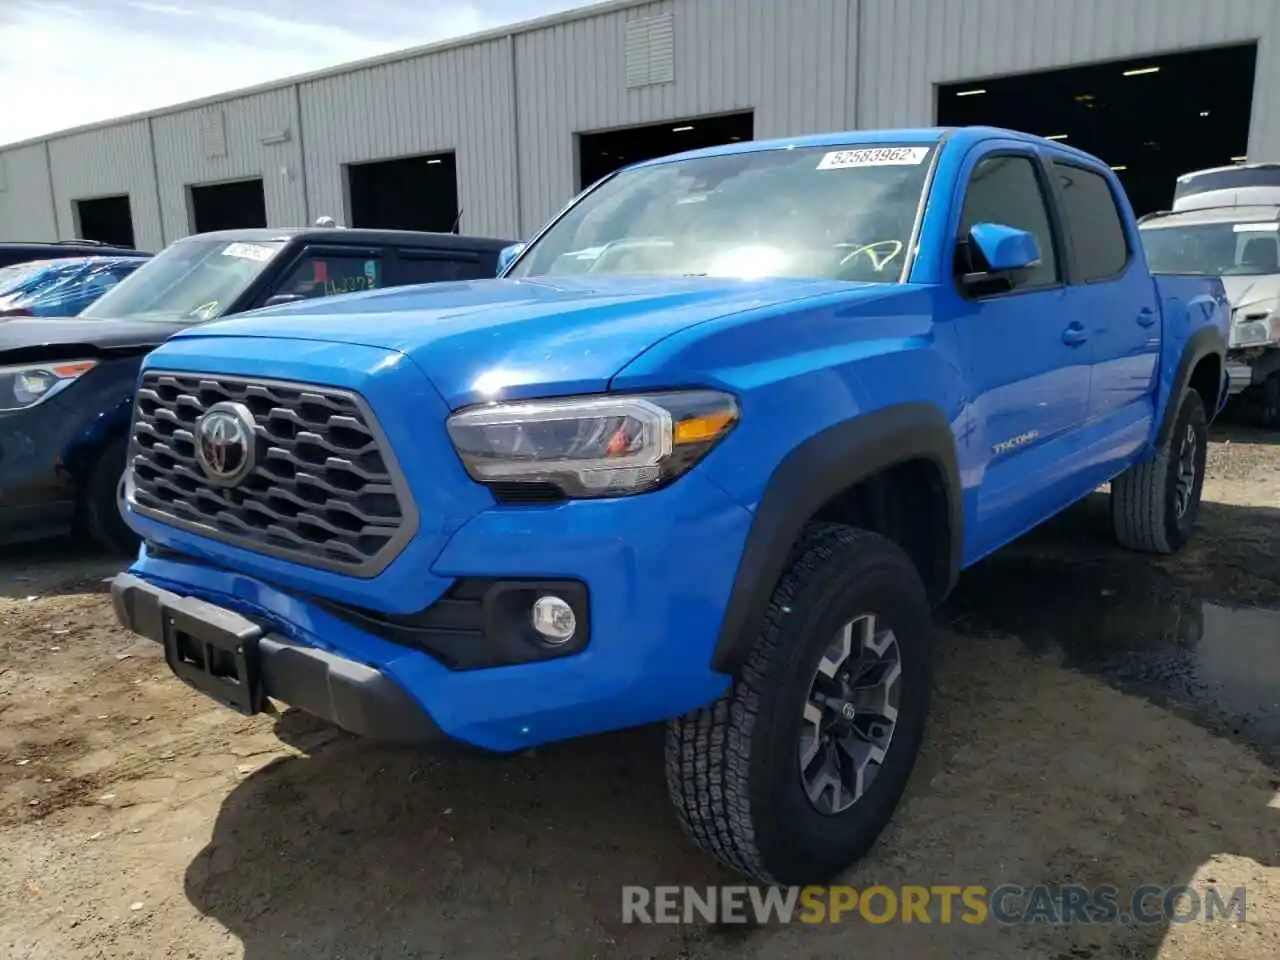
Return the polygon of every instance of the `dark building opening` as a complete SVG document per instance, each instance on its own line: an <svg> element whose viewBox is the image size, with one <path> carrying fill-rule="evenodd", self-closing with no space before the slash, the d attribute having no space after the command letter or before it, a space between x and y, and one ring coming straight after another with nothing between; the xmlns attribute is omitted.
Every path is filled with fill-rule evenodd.
<svg viewBox="0 0 1280 960"><path fill-rule="evenodd" d="M451 152L348 165L347 169L351 226L355 227L452 232L460 220L455 155Z"/></svg>
<svg viewBox="0 0 1280 960"><path fill-rule="evenodd" d="M264 186L262 178L255 178L216 184L194 185L189 188L193 229L196 234L220 230L266 227L267 223Z"/></svg>
<svg viewBox="0 0 1280 960"><path fill-rule="evenodd" d="M134 248L135 242L129 195L120 195L74 201L77 237L123 247Z"/></svg>
<svg viewBox="0 0 1280 960"><path fill-rule="evenodd" d="M744 112L719 116L669 121L659 124L579 134L579 189L583 189L618 169L636 162L686 151L753 139L753 112Z"/></svg>
<svg viewBox="0 0 1280 960"><path fill-rule="evenodd" d="M988 124L1051 137L1096 155L1115 169L1138 215L1171 206L1176 176L1199 169L1241 162L1246 155L1257 46L1252 43L1028 74L955 83L939 87L937 115L940 126Z"/></svg>

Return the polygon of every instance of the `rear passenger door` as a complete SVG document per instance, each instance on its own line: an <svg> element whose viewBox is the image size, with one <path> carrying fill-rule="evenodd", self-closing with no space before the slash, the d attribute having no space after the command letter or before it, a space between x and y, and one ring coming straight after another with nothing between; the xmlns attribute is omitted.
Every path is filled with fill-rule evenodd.
<svg viewBox="0 0 1280 960"><path fill-rule="evenodd" d="M978 502L979 522L973 526L988 542L974 545L981 553L998 546L1056 510L1054 486L1071 483L1072 459L1064 454L1085 423L1092 353L1088 345L1076 339L1077 322L1067 297L1067 275L1060 228L1052 202L1052 185L1046 163L1023 143L985 144L966 157L959 179L963 193L955 223L956 259L953 287L947 293L971 392L970 462L982 471ZM1009 290L979 296L965 290L958 279L973 267L967 247L968 229L983 221L1027 230L1036 238L1042 260Z"/></svg>
<svg viewBox="0 0 1280 960"><path fill-rule="evenodd" d="M426 248L402 248L397 251L397 256L391 268L390 284L397 286L403 285L481 279L484 275L479 255L469 251Z"/></svg>
<svg viewBox="0 0 1280 960"><path fill-rule="evenodd" d="M1160 311L1154 285L1142 259L1134 254L1139 242L1129 208L1105 174L1073 159L1058 157L1052 160L1067 239L1074 266L1070 295L1077 315L1086 326L1093 352L1088 419L1103 436L1120 433L1132 439L1111 453L1122 460L1145 439L1154 408L1153 382L1161 343Z"/></svg>

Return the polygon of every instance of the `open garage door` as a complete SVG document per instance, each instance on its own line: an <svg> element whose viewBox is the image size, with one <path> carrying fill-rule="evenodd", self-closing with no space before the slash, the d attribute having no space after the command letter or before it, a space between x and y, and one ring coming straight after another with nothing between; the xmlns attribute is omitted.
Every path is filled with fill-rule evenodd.
<svg viewBox="0 0 1280 960"><path fill-rule="evenodd" d="M1247 147L1257 45L1249 44L939 86L937 115L940 126L988 124L1059 139L1102 158L1116 170L1138 215L1171 206L1176 176L1190 171L1244 161Z"/></svg>
<svg viewBox="0 0 1280 960"><path fill-rule="evenodd" d="M583 189L617 169L635 162L685 151L753 139L753 115L750 111L718 116L668 121L664 123L579 134L579 189Z"/></svg>
<svg viewBox="0 0 1280 960"><path fill-rule="evenodd" d="M267 226L264 185L261 177L239 181L190 186L192 225L195 233L232 229L258 228Z"/></svg>
<svg viewBox="0 0 1280 960"><path fill-rule="evenodd" d="M348 165L347 170L352 227L452 232L460 219L455 155L451 152Z"/></svg>
<svg viewBox="0 0 1280 960"><path fill-rule="evenodd" d="M78 200L74 201L76 237L122 247L133 248L135 244L129 195L120 195Z"/></svg>

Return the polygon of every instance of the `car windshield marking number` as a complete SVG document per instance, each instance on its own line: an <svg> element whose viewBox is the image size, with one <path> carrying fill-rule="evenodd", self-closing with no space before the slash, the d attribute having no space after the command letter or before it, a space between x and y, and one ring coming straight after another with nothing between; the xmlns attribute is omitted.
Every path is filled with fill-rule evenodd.
<svg viewBox="0 0 1280 960"><path fill-rule="evenodd" d="M235 242L228 245L222 252L223 256L262 262L268 261L274 253L273 248L257 244L241 242Z"/></svg>
<svg viewBox="0 0 1280 960"><path fill-rule="evenodd" d="M835 151L824 154L818 165L817 170L827 170L857 167L896 165L919 165L928 154L930 147L912 147L872 148Z"/></svg>

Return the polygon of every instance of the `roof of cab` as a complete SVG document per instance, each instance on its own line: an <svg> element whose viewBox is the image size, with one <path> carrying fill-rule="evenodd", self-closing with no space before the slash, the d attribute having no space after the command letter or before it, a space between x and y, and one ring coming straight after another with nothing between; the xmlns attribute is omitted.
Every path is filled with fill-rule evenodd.
<svg viewBox="0 0 1280 960"><path fill-rule="evenodd" d="M1264 223L1280 221L1280 205L1250 205L1234 207L1208 207L1177 211L1162 211L1144 216L1139 223L1140 227L1156 229L1167 227L1198 225L1216 223Z"/></svg>
<svg viewBox="0 0 1280 960"><path fill-rule="evenodd" d="M497 251L514 242L509 240L444 233L402 230L311 226L307 227L229 229L190 235L176 242L200 240L255 242L298 240L352 244L372 244L392 246L430 246L438 248L473 251Z"/></svg>
<svg viewBox="0 0 1280 960"><path fill-rule="evenodd" d="M0 251L49 252L71 249L83 250L85 255L99 255L94 251L99 251L104 255L128 257L148 257L152 255L148 252L82 239L53 241L0 241Z"/></svg>
<svg viewBox="0 0 1280 960"><path fill-rule="evenodd" d="M1048 147L1094 165L1104 165L1097 157L1064 143L1019 131L989 126L966 126L845 131L775 139L747 141L698 149L638 162L627 169L660 165L683 160L788 149L893 146L915 146L932 145L945 140L968 146L989 139L1016 140L1040 147Z"/></svg>

